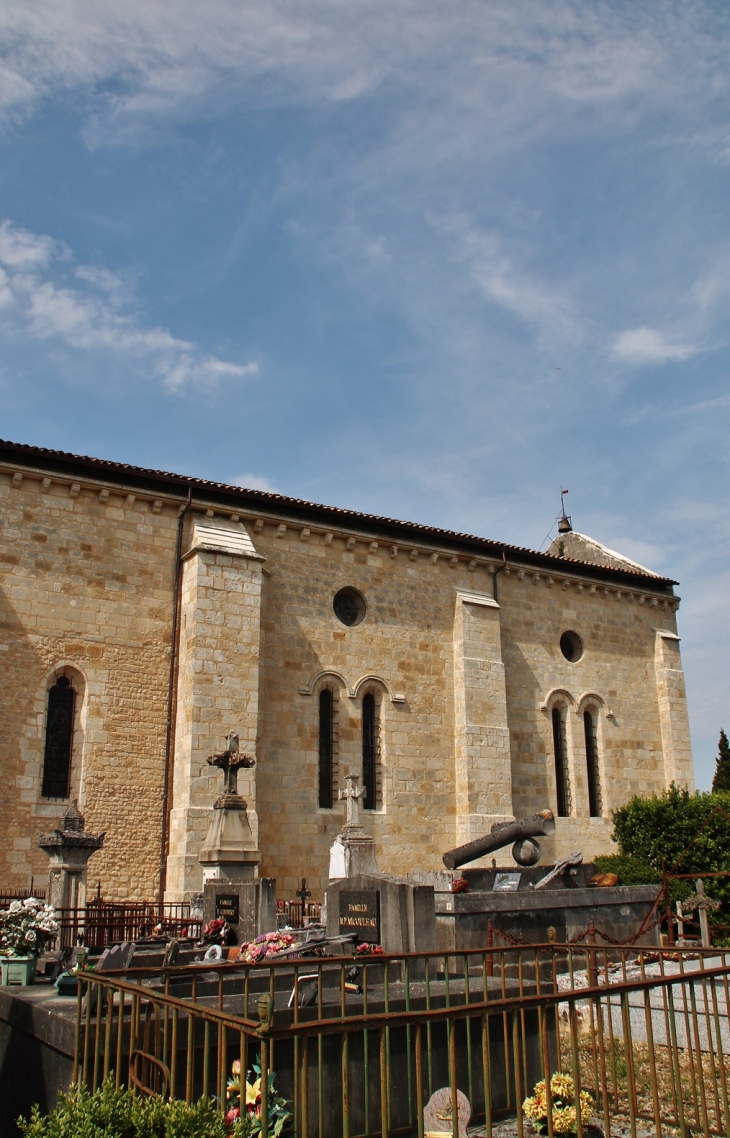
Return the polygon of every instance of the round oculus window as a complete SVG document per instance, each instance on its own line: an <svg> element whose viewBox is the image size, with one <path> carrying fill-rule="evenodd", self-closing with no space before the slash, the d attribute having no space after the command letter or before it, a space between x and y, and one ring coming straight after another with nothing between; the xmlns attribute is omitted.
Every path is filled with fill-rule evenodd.
<svg viewBox="0 0 730 1138"><path fill-rule="evenodd" d="M565 631L560 638L560 649L565 659L572 663L577 662L583 656L583 644L581 638L573 631Z"/></svg>
<svg viewBox="0 0 730 1138"><path fill-rule="evenodd" d="M333 600L333 610L338 620L343 624L349 627L359 624L364 618L366 611L366 605L363 596L355 589L351 587L345 587L337 592Z"/></svg>

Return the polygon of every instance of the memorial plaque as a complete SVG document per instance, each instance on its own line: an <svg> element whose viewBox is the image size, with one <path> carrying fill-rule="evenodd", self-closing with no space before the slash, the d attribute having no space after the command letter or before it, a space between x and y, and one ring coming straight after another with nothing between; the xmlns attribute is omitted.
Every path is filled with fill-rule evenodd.
<svg viewBox="0 0 730 1138"><path fill-rule="evenodd" d="M239 896L236 894L217 894L215 898L215 918L224 920L230 925L237 925L239 922Z"/></svg>
<svg viewBox="0 0 730 1138"><path fill-rule="evenodd" d="M503 872L496 874L492 888L494 892L511 892L518 891L521 878L521 872Z"/></svg>
<svg viewBox="0 0 730 1138"><path fill-rule="evenodd" d="M356 933L360 941L376 944L380 944L380 928L379 895L377 891L341 890L339 894L339 935Z"/></svg>

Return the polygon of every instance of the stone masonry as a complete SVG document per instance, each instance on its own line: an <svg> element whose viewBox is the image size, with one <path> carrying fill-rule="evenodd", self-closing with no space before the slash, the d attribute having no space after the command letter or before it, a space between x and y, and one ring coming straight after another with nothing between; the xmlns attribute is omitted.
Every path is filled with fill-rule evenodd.
<svg viewBox="0 0 730 1138"><path fill-rule="evenodd" d="M51 830L76 798L92 831L107 831L105 846L94 857L92 876L114 900L157 896L161 850L167 828L164 890L175 901L201 889L202 872L198 859L219 781L205 762L232 730L257 763L239 781L262 856L260 875L277 879L279 896L290 897L303 875L319 897L326 884L329 849L344 820L337 794L348 773L362 773L362 700L368 691L375 696L378 722L378 803L362 815L383 872L438 869L442 852L487 831L494 822L556 805L551 708L563 707L572 808L543 847L547 858L581 848L589 858L612 849L610 811L634 793L659 792L672 781L692 787L692 766L672 583L627 562L607 566L313 505L267 494L9 444L0 444L0 658L5 685L0 752L6 839L0 886L23 886L48 874L45 856L36 846L38 832ZM47 691L60 673L68 676L77 694L70 799L57 802L41 798ZM335 693L335 807L318 808L319 693L325 684ZM587 707L596 715L603 817L589 818L583 715ZM331 601L342 586L355 587L366 600L366 618L350 628L336 618ZM182 521L178 645L171 644L178 524L190 490L191 504ZM173 747L165 754L170 654L176 650ZM560 637L567 628L581 636L584 654L573 664L560 653ZM165 766L169 758L170 797L164 812Z"/></svg>

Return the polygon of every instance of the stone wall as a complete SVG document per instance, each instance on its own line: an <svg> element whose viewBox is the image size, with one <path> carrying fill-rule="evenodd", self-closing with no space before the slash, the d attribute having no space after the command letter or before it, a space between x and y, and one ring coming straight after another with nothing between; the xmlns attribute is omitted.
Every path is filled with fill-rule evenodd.
<svg viewBox="0 0 730 1138"><path fill-rule="evenodd" d="M661 791L671 778L692 785L685 699L675 622L676 599L652 579L617 586L568 562L550 574L509 562L494 600L495 559L457 555L433 542L385 540L360 520L358 531L295 522L286 516L286 498L267 513L239 512L196 498L184 529L174 770L172 781L167 896L176 899L200 886L197 856L221 777L204 763L233 729L258 763L240 779L259 833L262 875L276 877L280 896L290 896L303 875L318 897L325 886L329 846L342 825L343 810L318 808L318 694L325 683L336 693L336 783L362 769L361 708L366 691L376 696L380 733L379 807L363 817L375 837L381 870L439 869L442 851L485 830L496 820L556 805L551 713L555 701L564 707L574 816L559 820L547 855L581 849L590 857L610 849L610 810L636 792ZM46 690L59 670L69 674L78 691L73 781L90 829L108 831L106 847L91 861L89 878L115 899L154 896L158 885L176 536L184 486L158 498L117 484L29 470L0 472L0 652L6 684L0 740L1 797L8 837L0 885L24 885L47 874L47 860L35 847L37 831L50 829L67 805L40 799ZM589 818L582 715L588 705L597 716L604 817ZM332 612L333 595L346 584L361 591L368 609L362 624L345 628ZM562 656L558 641L567 628L579 633L585 650L574 665Z"/></svg>

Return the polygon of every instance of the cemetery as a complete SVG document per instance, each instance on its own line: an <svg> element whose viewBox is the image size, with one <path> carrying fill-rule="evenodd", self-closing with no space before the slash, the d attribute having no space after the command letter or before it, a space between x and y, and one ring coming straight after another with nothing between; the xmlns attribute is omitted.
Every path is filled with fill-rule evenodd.
<svg viewBox="0 0 730 1138"><path fill-rule="evenodd" d="M10 956L0 992L2 1135L15 1134L14 1122L37 1102L45 1113L72 1084L107 1095L131 1086L139 1096L191 1103L210 1100L236 1134L252 1110L262 1134L324 1135L479 1134L532 1133L544 1111L569 1112L572 1133L618 1135L621 1117L635 1125L684 1126L686 1133L725 1133L727 1116L729 955L723 950L664 944L665 915L655 886L620 886L575 854L542 866L540 840L556 826L551 810L492 827L490 833L443 854L444 870L397 875L378 872L374 844L358 812L363 789L352 775L341 793L347 817L330 850L330 879L321 908L306 908L311 893L302 879L298 927L280 927L294 910L277 907L275 880L257 876L259 856L235 778L243 763L235 734L228 735L225 749L208 760L223 773L224 787L211 811L208 835L200 853L205 885L184 915L149 923L121 943L65 945L55 915L86 896L89 863L105 837L88 833L78 808L70 807L59 829L38 839L49 856L48 904L38 901L39 938L51 949L39 956L44 975L13 974ZM256 1101L242 1115L242 1072ZM469 862L491 855L492 867L469 868ZM28 900L15 900L15 913L32 912ZM707 918L703 891L698 887L696 905Z"/></svg>

